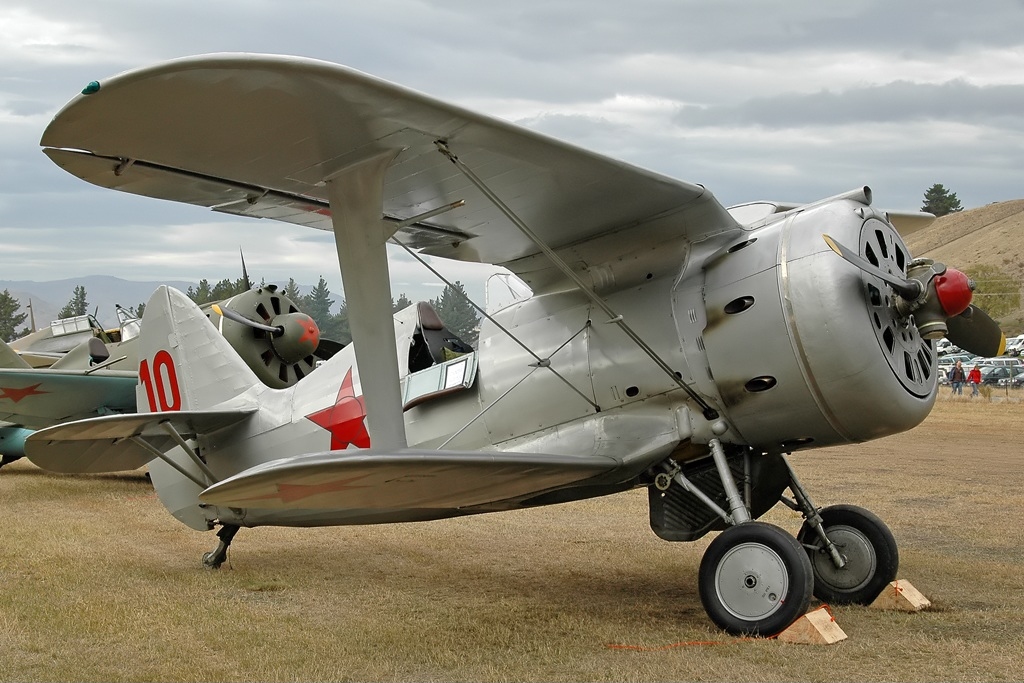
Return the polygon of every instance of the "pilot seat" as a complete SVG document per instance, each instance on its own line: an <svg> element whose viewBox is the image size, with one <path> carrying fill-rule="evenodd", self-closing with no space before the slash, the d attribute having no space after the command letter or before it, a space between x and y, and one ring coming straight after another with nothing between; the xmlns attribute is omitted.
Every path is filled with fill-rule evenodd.
<svg viewBox="0 0 1024 683"><path fill-rule="evenodd" d="M427 302L417 302L417 326L410 351L409 362L410 374L425 369L436 363L441 363L454 358L462 354L472 352L473 349L445 326L432 306Z"/></svg>

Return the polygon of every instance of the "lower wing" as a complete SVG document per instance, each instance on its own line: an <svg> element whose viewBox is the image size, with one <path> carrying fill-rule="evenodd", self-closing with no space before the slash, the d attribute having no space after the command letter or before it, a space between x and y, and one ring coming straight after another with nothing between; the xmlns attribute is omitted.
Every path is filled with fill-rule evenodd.
<svg viewBox="0 0 1024 683"><path fill-rule="evenodd" d="M204 502L219 506L276 509L391 509L464 508L531 495L583 481L615 470L620 464L617 459L604 456L573 456L529 453L410 450L386 453L370 450L336 451L285 458L251 468L206 489L199 497Z"/></svg>

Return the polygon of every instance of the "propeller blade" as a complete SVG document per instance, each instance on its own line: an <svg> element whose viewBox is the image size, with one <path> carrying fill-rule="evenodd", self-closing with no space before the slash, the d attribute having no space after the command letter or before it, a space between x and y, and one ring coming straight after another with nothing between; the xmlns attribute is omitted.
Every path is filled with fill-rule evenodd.
<svg viewBox="0 0 1024 683"><path fill-rule="evenodd" d="M217 304L212 304L211 309L223 317L228 319L253 328L263 330L271 333L275 335L281 334L282 328L262 324L251 320L231 309L223 308Z"/></svg>
<svg viewBox="0 0 1024 683"><path fill-rule="evenodd" d="M966 351L985 357L999 356L1004 352L1006 344L1006 338L996 322L985 312L972 304L961 314L948 318L946 322L948 330L946 337L954 344Z"/></svg>
<svg viewBox="0 0 1024 683"><path fill-rule="evenodd" d="M321 338L319 344L313 354L318 358L325 360L329 359L336 353L345 347L345 344L332 340Z"/></svg>
<svg viewBox="0 0 1024 683"><path fill-rule="evenodd" d="M916 280L903 278L891 274L878 268L843 245L837 242L828 235L822 235L827 245L838 255L861 270L877 277L892 285L896 292L905 299L912 301L918 298L923 290L922 284Z"/></svg>

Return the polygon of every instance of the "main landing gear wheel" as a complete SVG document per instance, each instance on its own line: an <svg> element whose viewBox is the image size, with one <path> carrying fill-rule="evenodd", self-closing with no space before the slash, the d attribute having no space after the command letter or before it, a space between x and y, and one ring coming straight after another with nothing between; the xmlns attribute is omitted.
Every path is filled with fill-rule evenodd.
<svg viewBox="0 0 1024 683"><path fill-rule="evenodd" d="M812 565L814 576L814 595L822 601L833 604L870 604L891 581L895 580L899 562L897 545L891 531L876 515L860 507L848 505L837 505L824 508L819 512L824 530L829 539L836 547L846 563L843 568L837 568L829 553L823 548L818 534L805 522L796 538L804 545Z"/></svg>
<svg viewBox="0 0 1024 683"><path fill-rule="evenodd" d="M807 612L813 589L813 574L811 564L803 548L796 539L779 527L761 522L747 522L727 529L711 542L702 560L699 571L699 590L702 603L708 615L714 623L727 632L739 635L771 636L780 632Z"/></svg>

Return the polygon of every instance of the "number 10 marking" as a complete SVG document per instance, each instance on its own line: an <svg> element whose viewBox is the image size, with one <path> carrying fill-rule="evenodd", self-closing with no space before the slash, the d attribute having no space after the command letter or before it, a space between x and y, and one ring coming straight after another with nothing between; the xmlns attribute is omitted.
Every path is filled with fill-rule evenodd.
<svg viewBox="0 0 1024 683"><path fill-rule="evenodd" d="M145 389L151 412L181 411L181 398L176 371L171 355L165 350L160 350L154 355L152 376L148 359L143 359L140 364L139 371L139 378Z"/></svg>

